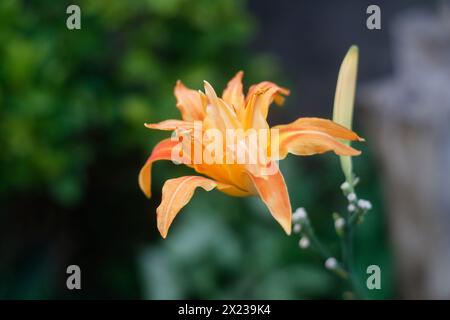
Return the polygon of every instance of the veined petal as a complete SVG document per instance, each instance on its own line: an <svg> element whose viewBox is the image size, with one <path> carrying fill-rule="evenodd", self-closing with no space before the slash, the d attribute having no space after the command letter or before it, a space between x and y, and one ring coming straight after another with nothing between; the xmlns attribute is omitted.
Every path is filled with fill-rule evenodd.
<svg viewBox="0 0 450 320"><path fill-rule="evenodd" d="M149 198L151 197L151 170L153 162L160 160L171 160L172 149L180 142L176 141L172 141L171 139L164 139L155 146L150 156L140 171L138 179L139 185L144 194Z"/></svg>
<svg viewBox="0 0 450 320"><path fill-rule="evenodd" d="M221 183L219 183L217 189L226 194L232 196L239 197L243 197L250 196L252 193L248 191L243 190L235 186Z"/></svg>
<svg viewBox="0 0 450 320"><path fill-rule="evenodd" d="M339 141L339 140L328 134L317 130L294 130L288 131L279 134L279 159L283 159L290 153L297 155L310 155L327 152L328 151L333 151L338 155L342 155L355 156L360 154L361 152Z"/></svg>
<svg viewBox="0 0 450 320"><path fill-rule="evenodd" d="M215 181L201 176L184 176L182 177L167 180L164 185L162 191L162 199L161 203L157 209L157 226L160 233L163 238L166 238L169 228L178 212L190 201L196 188L200 187L209 192L219 184Z"/></svg>
<svg viewBox="0 0 450 320"><path fill-rule="evenodd" d="M181 111L182 119L188 121L198 120L202 120L205 116L205 110L206 106L198 91L189 89L179 80L178 80L174 90L174 94L177 100L177 108Z"/></svg>
<svg viewBox="0 0 450 320"><path fill-rule="evenodd" d="M251 87L247 96L245 110L243 120L243 125L245 129L252 128L261 129L265 126L262 120L266 120L268 112L269 106L275 101L276 104L281 105L284 103L284 99L283 95L289 95L289 90L282 88L271 82L263 82Z"/></svg>
<svg viewBox="0 0 450 320"><path fill-rule="evenodd" d="M240 118L244 108L244 103L245 97L243 93L243 86L242 81L243 75L243 71L239 71L228 83L226 89L223 91L222 98L233 107L235 111L239 118Z"/></svg>
<svg viewBox="0 0 450 320"><path fill-rule="evenodd" d="M194 170L199 173L207 176L227 186L228 187L222 189L218 188L219 190L225 192L223 193L239 196L247 196L252 194L250 191L252 183L245 172L245 166L238 164L209 164L204 163L200 164L193 165Z"/></svg>
<svg viewBox="0 0 450 320"><path fill-rule="evenodd" d="M204 82L205 93L209 100L209 104L207 107L207 116L210 120L217 128L223 132L227 129L238 129L241 125L237 118L236 114L233 108L229 105L223 100L217 97L217 95L212 86L206 81Z"/></svg>
<svg viewBox="0 0 450 320"><path fill-rule="evenodd" d="M252 95L245 108L242 122L244 130L253 129L257 130L264 129L268 129L269 127L267 123L266 118L260 108L258 108L258 101L260 97L265 91L257 91Z"/></svg>
<svg viewBox="0 0 450 320"><path fill-rule="evenodd" d="M328 134L336 138L348 140L353 141L364 141L364 139L360 137L354 132L350 130L345 127L327 119L315 118L300 118L295 121L288 124L275 126L271 129L277 129L281 133L292 131L307 130L311 130L323 132Z"/></svg>
<svg viewBox="0 0 450 320"><path fill-rule="evenodd" d="M267 96L267 109L271 103L274 102L279 106L284 104L284 96L288 96L291 92L286 88L281 87L272 82L268 81L263 81L263 82L253 85L250 88L246 98L246 103L247 105L253 95L258 92L264 92L270 90L271 94ZM267 110L264 115L267 116Z"/></svg>
<svg viewBox="0 0 450 320"><path fill-rule="evenodd" d="M192 121L188 121L173 119L169 119L171 120L167 120L157 123L152 123L154 124L147 123L143 124L146 125L144 126L150 129L163 130L171 131L179 129L193 129L194 127L194 122Z"/></svg>
<svg viewBox="0 0 450 320"><path fill-rule="evenodd" d="M278 169L275 174L264 176L266 177L257 177L250 174L252 181L257 192L270 211L275 220L279 223L287 234L290 235L291 231L291 221L292 211L289 196L285 182L281 173Z"/></svg>

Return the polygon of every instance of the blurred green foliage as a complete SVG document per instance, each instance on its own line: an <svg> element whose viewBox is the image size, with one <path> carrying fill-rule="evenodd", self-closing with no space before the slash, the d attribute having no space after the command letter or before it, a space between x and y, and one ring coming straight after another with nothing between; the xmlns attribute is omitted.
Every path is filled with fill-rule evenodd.
<svg viewBox="0 0 450 320"><path fill-rule="evenodd" d="M156 231L154 214L163 181L187 171L170 163L157 163L154 167L154 198L149 202L136 187L138 170L157 141L166 136L162 133L152 133L143 127L143 123L179 117L172 88L179 77L192 88L199 88L205 78L219 90L236 71L246 70L246 85L266 79L277 80L277 68L271 57L247 53L246 46L255 28L242 0L97 0L93 1L1 0L0 5L0 191L0 298L272 298L341 298L346 285L325 271L322 261L309 251L300 251L294 237L287 238L258 199L231 198L218 192L197 192L193 200L177 218L167 241L162 241ZM335 240L330 212L346 204L338 191L342 179L337 158L330 156L318 161L290 158L282 164L294 208L302 205L309 210L320 234L332 244ZM356 171L363 179L361 195L373 200L374 210L358 243L357 254L361 281L365 281L365 264L383 261L383 270L389 270L389 257L383 237L382 211L376 180L369 157L356 161ZM65 287L65 268L70 264L80 264L83 274L83 291L70 293ZM66 27L66 9L69 4L79 4L82 14L81 30L69 31ZM374 298L390 297L391 290L387 284Z"/></svg>
<svg viewBox="0 0 450 320"><path fill-rule="evenodd" d="M0 96L1 174L0 193L30 190L34 187L45 188L61 203L69 205L79 202L83 195L87 167L96 161L99 149L105 149L112 153L121 153L134 148L147 151L155 141L142 127L144 121L157 121L170 117L178 117L172 93L176 79L181 78L189 84L201 84L204 78L221 84L236 71L243 57L241 49L250 34L252 26L241 2L232 0L208 1L165 0L129 1L112 0L78 1L82 14L82 30L70 31L65 27L67 1L27 1L5 0L0 3L0 37L2 45L0 52ZM108 135L107 145L99 145L97 136ZM259 69L257 59L252 69Z"/></svg>

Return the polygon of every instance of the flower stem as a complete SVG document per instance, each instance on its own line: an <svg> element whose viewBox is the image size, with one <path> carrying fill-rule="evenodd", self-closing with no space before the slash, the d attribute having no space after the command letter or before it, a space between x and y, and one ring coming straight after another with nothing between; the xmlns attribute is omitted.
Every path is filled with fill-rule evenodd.
<svg viewBox="0 0 450 320"><path fill-rule="evenodd" d="M354 229L356 225L360 220L365 212L365 210L363 210L356 205L353 211L347 210L345 217L345 226L343 232L339 235L341 239L342 260L345 268L349 275L349 282L353 291L357 298L365 299L365 294L355 274L354 267L353 247ZM354 187L351 192L355 194ZM352 201L356 204L356 198Z"/></svg>
<svg viewBox="0 0 450 320"><path fill-rule="evenodd" d="M310 222L308 218L303 222L303 226L304 230L303 233L310 239L313 246L324 260L325 261L331 257L332 255L328 248L324 245L316 235L315 231ZM342 264L338 262L336 266L331 270L336 274L343 279L346 280L348 279L348 273L345 268Z"/></svg>

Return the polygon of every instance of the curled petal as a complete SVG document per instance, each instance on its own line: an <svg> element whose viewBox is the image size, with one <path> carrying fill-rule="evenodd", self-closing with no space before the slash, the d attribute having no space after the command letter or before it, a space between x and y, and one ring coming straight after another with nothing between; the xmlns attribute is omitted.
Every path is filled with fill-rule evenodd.
<svg viewBox="0 0 450 320"><path fill-rule="evenodd" d="M177 108L181 111L182 119L188 121L199 120L203 120L205 114L205 110L206 106L198 91L193 90L186 87L181 81L177 81L174 91L175 96L177 100Z"/></svg>
<svg viewBox="0 0 450 320"><path fill-rule="evenodd" d="M310 155L322 153L329 151L333 151L338 155L342 155L355 156L360 154L361 152L339 141L339 140L328 134L320 131L312 130L293 130L279 134L279 159L282 159L286 157L288 153L305 156L306 155ZM273 140L272 143L276 143Z"/></svg>
<svg viewBox="0 0 450 320"><path fill-rule="evenodd" d="M173 141L170 139L164 139L156 145L151 154L144 165L140 171L138 179L139 185L144 194L149 198L151 197L151 170L153 162L160 160L171 160L172 149L178 145L179 141Z"/></svg>
<svg viewBox="0 0 450 320"><path fill-rule="evenodd" d="M284 104L284 96L288 96L291 92L286 88L281 87L272 82L268 81L263 81L263 82L253 85L250 88L246 98L246 102L247 104L253 95L258 92L264 92L270 90L271 94L267 98L268 103L267 107L273 102L280 106Z"/></svg>
<svg viewBox="0 0 450 320"><path fill-rule="evenodd" d="M282 125L274 126L273 129L277 129L281 133L290 132L288 131L310 130L319 131L330 135L336 138L348 140L353 141L364 141L364 139L360 137L354 132L350 130L345 127L327 119L315 118L300 118L295 121L286 125Z"/></svg>
<svg viewBox="0 0 450 320"><path fill-rule="evenodd" d="M243 122L244 122L244 128L254 128L259 129L265 127L264 123L260 123L266 120L268 112L269 106L274 102L279 105L284 104L284 99L283 95L289 95L290 91L271 82L263 82L251 87L247 96Z"/></svg>
<svg viewBox="0 0 450 320"><path fill-rule="evenodd" d="M190 201L196 188L200 187L209 192L219 184L215 181L201 176L184 176L182 177L167 180L164 185L162 191L162 199L161 203L157 209L157 226L160 233L163 238L166 238L169 228L178 212Z"/></svg>
<svg viewBox="0 0 450 320"><path fill-rule="evenodd" d="M251 175L250 176L257 192L270 211L275 220L279 223L287 234L290 235L291 231L291 221L292 211L289 196L285 182L281 173L278 169L275 174L268 175L264 177L258 177Z"/></svg>
<svg viewBox="0 0 450 320"><path fill-rule="evenodd" d="M257 91L252 96L246 106L243 117L243 126L245 130L252 129L258 130L263 129L268 129L269 127L265 117L262 111L258 106L263 105L257 101L261 99L261 95L266 92L261 91Z"/></svg>
<svg viewBox="0 0 450 320"><path fill-rule="evenodd" d="M151 129L162 130L166 130L171 131L179 129L193 129L194 127L194 122L192 121L185 121L181 120L171 119L172 120L167 120L157 123L151 124L147 123L143 124L148 128Z"/></svg>

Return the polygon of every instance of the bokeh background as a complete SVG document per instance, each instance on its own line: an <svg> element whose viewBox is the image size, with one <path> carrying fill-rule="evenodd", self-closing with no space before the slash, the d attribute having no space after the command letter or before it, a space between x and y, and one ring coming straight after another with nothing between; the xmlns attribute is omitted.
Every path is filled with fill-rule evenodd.
<svg viewBox="0 0 450 320"><path fill-rule="evenodd" d="M415 198L424 193L413 185L429 190L450 166L449 138L429 142L423 133L432 130L427 115L436 103L432 98L446 90L434 92L432 88L449 87L450 80L442 76L431 86L403 87L401 79L387 85L380 81L396 77L403 57L401 28L416 20L406 18L402 26L395 22L414 8L438 16L447 10L437 1L375 1L381 8L382 30L367 30L366 25L368 1L172 0L98 0L94 1L4 0L0 1L0 299L98 298L141 299L213 298L256 299L342 299L348 289L347 284L325 270L323 262L315 253L298 248L298 236L287 237L257 198L232 198L218 192L199 191L176 219L166 241L157 233L155 212L160 200L163 181L190 172L169 162L156 162L153 171L153 199L147 200L137 186L137 174L154 145L168 134L146 130L143 123L179 117L172 90L178 78L191 87L200 89L205 78L219 91L238 70L245 70L245 86L267 79L292 89L284 108L272 108L269 118L272 124L286 123L302 116L331 117L335 86L340 63L352 43L361 48L355 126L355 130L368 141L358 145L364 154L354 160L355 171L360 178L359 195L373 203L373 209L355 234L356 273L364 285L367 265L378 264L382 271L382 289L365 292L371 299L412 298L450 298L448 265L449 203L432 197L447 192L445 181L430 197ZM320 237L339 255L331 212L347 207L339 188L344 179L336 156L329 154L305 158L290 157L282 163L293 207L306 207ZM424 47L431 50L431 61L437 61L436 72L450 70L448 58L436 59L449 48L448 28L440 41L429 40ZM66 268L73 263L82 269L82 291L66 289ZM71 31L66 28L66 7L78 3L82 14L82 29ZM416 103L424 95L419 122L407 122L410 105L396 96L402 92ZM443 122L439 136L449 127L448 111L435 117ZM444 145L443 161L418 156L432 155ZM417 76L404 76L429 83L425 69ZM402 167L407 181L394 176ZM437 268L428 268L431 252ZM426 64L421 59L403 69ZM416 176L422 169L436 174ZM409 205L414 198L419 202L411 211ZM444 94L441 105L450 106ZM409 144L411 153L399 149ZM438 233L429 223L440 226ZM410 164L417 154L420 161ZM420 141L422 148L414 147Z"/></svg>

